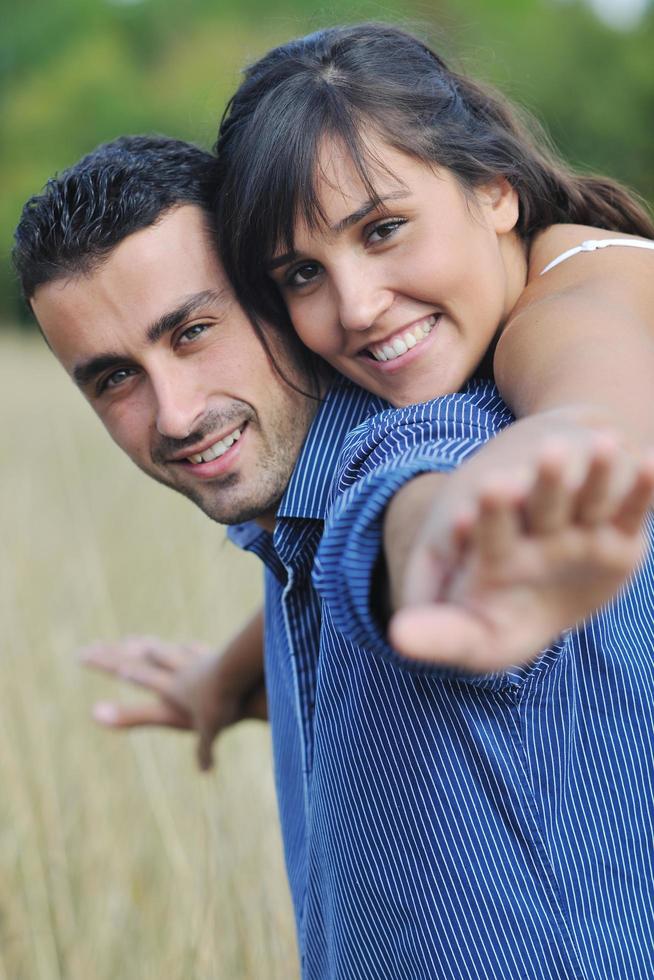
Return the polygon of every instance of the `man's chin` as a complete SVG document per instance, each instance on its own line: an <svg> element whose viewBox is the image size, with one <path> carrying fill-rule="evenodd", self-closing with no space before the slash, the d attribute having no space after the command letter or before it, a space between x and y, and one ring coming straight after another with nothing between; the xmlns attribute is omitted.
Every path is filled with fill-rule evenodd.
<svg viewBox="0 0 654 980"><path fill-rule="evenodd" d="M266 520L275 514L282 493L272 489L267 493L261 487L256 495L249 495L243 492L243 488L238 486L239 480L235 477L233 486L223 482L219 491L208 486L202 488L173 486L172 488L178 491L193 503L210 519L222 525L233 525L255 520Z"/></svg>
<svg viewBox="0 0 654 980"><path fill-rule="evenodd" d="M184 496L197 506L210 519L222 525L233 525L255 520L265 525L272 522L279 503L285 491L288 478L286 474L265 472L260 473L258 481L249 480L246 486L242 476L237 473L228 474L220 480L195 485L171 480L168 473L148 468L137 463L140 469L157 482Z"/></svg>
<svg viewBox="0 0 654 980"><path fill-rule="evenodd" d="M274 517L279 502L278 498L268 506L262 506L258 503L249 505L245 502L229 507L222 507L212 506L210 502L194 499L188 495L190 499L213 521L223 525L235 525L253 521L269 523Z"/></svg>

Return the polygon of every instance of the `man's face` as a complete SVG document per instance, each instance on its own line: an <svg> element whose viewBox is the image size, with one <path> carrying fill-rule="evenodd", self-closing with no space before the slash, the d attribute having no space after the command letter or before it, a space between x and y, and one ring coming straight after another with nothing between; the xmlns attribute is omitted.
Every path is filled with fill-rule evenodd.
<svg viewBox="0 0 654 980"><path fill-rule="evenodd" d="M84 393L116 443L150 476L189 497L210 517L226 525L257 517L268 527L287 484L317 403L293 390L275 372L250 323L231 294L200 209L187 204L164 215L157 224L128 236L92 273L46 283L36 290L32 305L45 336L59 360ZM287 377L307 391L307 378L273 336L270 350Z"/></svg>

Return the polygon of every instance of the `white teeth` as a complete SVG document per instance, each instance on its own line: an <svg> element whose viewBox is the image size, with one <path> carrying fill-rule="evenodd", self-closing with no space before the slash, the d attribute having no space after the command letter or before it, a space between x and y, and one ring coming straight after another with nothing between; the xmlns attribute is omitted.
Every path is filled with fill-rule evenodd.
<svg viewBox="0 0 654 980"><path fill-rule="evenodd" d="M223 439L210 446L202 454L194 454L188 457L189 462L196 464L204 462L209 462L221 456L230 448L232 444L238 440L241 434L241 430L237 429Z"/></svg>
<svg viewBox="0 0 654 980"><path fill-rule="evenodd" d="M377 361L384 362L401 356L430 334L436 323L437 316L431 315L419 324L415 324L400 337L396 337L391 343L375 348L369 348L369 351Z"/></svg>

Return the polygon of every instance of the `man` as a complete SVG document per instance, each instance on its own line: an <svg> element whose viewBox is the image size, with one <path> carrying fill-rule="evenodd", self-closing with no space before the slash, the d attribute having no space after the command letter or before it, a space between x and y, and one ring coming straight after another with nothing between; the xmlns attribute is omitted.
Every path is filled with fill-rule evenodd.
<svg viewBox="0 0 654 980"><path fill-rule="evenodd" d="M118 443L148 475L190 497L213 519L237 525L231 535L266 562L266 675L280 813L304 973L308 977L615 976L616 957L627 956L633 976L648 954L643 938L651 934L651 906L635 899L647 872L650 820L642 819L640 793L624 794L618 816L608 805L618 759L592 725L601 705L582 652L593 632L562 639L531 666L496 674L467 676L403 662L385 643L368 603L385 505L409 477L456 465L511 418L490 385L483 385L437 403L376 415L384 404L350 386L313 374L289 340L268 324L264 342L232 299L216 254L210 224L212 158L176 141L133 138L98 149L27 205L17 233L16 262L24 289L49 344ZM236 719L262 677L260 621L253 622L233 644L218 687L232 687L222 723ZM613 677L623 699L607 710L615 727L625 725L644 664L620 647L618 670L601 648L591 654ZM640 698L641 725L625 745L640 766L632 785L640 789L651 776L651 705ZM596 902L598 868L617 870L626 833L630 836L629 879L601 883L612 902ZM310 577L332 494L338 497L321 553L317 579L329 601L323 612ZM589 787L587 760L576 746L553 738L559 726L577 736L601 767ZM636 907L641 915L627 954L614 939ZM598 843L590 812L596 804L609 831ZM652 630L650 621L625 617L623 630ZM588 720L576 716L592 693L594 701Z"/></svg>

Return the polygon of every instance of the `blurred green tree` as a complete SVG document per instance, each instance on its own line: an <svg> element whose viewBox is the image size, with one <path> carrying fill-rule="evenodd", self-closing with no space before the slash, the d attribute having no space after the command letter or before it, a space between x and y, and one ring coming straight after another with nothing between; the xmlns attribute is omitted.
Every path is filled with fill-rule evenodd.
<svg viewBox="0 0 654 980"><path fill-rule="evenodd" d="M425 8L419 0L389 0L383 5L372 0L330 0L329 7L310 12L301 0L278 0L272 11L269 0L130 0L28 0L11 6L4 0L0 46L0 322L27 321L9 263L12 233L25 200L48 179L101 141L129 132L164 132L211 146L224 103L238 82L240 68L275 43L326 24L367 19L408 20L431 35L436 45L474 74L491 80L542 118L565 156L584 169L602 171L625 181L653 200L654 186L651 162L654 155L654 73L650 70L654 36L654 18L651 12L632 31L616 31L603 24L581 0L497 0L491 5L481 0L442 0Z"/></svg>

